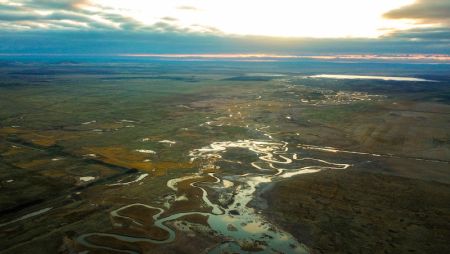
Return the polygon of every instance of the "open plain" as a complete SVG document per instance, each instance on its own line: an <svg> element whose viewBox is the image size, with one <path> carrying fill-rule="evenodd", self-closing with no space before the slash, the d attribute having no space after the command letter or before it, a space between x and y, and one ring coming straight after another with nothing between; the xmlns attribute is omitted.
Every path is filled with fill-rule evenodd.
<svg viewBox="0 0 450 254"><path fill-rule="evenodd" d="M296 253L450 253L450 221L450 78L441 73L450 73L450 66L443 64L430 71L427 64L377 63L352 64L314 61L259 62L199 61L171 61L154 60L141 63L115 61L98 63L82 62L4 61L0 66L0 253ZM324 76L320 74L366 75L362 78L342 79L337 75ZM366 76L408 77L417 79L371 79Z"/></svg>

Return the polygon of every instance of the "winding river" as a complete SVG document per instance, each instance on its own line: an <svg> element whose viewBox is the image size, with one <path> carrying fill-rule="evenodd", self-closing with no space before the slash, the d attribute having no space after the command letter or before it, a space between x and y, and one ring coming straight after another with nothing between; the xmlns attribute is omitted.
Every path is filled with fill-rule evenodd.
<svg viewBox="0 0 450 254"><path fill-rule="evenodd" d="M252 246L255 253L308 253L308 248L296 240L292 235L279 229L268 221L253 208L247 206L254 197L258 187L262 184L277 181L297 175L316 172L326 169L347 169L350 164L335 163L316 158L302 157L299 151L289 152L289 143L270 140L239 140L231 141L214 142L207 146L190 151L189 155L192 161L198 160L202 162L202 167L197 174L191 175L169 180L167 185L170 189L177 190L177 184L188 179L208 175L216 180L208 185L226 192L233 192L234 198L231 203L225 207L214 203L209 199L207 191L195 182L191 183L190 187L199 189L203 192L202 199L205 205L211 207L211 213L197 212L176 213L165 217L160 216L166 211L162 208L139 203L131 204L110 212L111 218L121 218L129 221L137 226L143 226L140 222L121 214L121 211L133 206L141 206L159 211L153 217L155 226L167 232L169 236L163 240L157 240L145 237L135 237L111 233L90 233L81 235L76 239L79 243L89 248L108 250L125 253L137 253L130 250L115 249L110 247L95 244L88 239L93 236L108 237L129 243L145 242L155 244L165 244L173 242L176 237L175 231L165 224L185 216L197 214L208 216L208 224L211 229L227 240L208 252L213 254L228 251L243 253L242 246ZM250 163L248 167L253 167L252 173L247 173L240 175L227 175L219 173L207 173L208 169L214 168L216 164L230 148L244 149L252 152L257 155L258 160ZM299 146L293 146L297 151Z"/></svg>

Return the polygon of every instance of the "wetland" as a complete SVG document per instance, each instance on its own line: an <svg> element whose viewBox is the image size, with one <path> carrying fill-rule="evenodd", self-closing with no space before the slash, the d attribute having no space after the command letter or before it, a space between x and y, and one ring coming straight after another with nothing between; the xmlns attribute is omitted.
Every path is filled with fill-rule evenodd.
<svg viewBox="0 0 450 254"><path fill-rule="evenodd" d="M198 61L111 59L103 62L24 59L20 61L3 60L0 64L0 253L330 253L448 253L450 234L450 90L450 67L444 63L430 72L428 64L385 63L357 64L298 60L267 62Z"/></svg>

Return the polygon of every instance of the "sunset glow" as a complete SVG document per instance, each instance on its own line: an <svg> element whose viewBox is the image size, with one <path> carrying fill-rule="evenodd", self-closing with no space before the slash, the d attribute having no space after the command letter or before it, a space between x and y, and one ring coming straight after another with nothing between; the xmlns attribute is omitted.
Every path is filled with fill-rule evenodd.
<svg viewBox="0 0 450 254"><path fill-rule="evenodd" d="M211 29L227 34L279 36L286 37L377 37L393 30L410 28L414 26L413 22L406 20L389 20L382 17L385 12L414 2L410 0L381 0L377 1L363 0L352 0L338 1L318 0L314 1L308 0L297 1L293 0L267 1L239 1L235 0L225 1L168 1L156 4L150 1L146 2L135 0L126 1L112 0L94 0L97 4L108 7L113 12L124 14L148 25L163 21L176 27L201 31L207 31Z"/></svg>

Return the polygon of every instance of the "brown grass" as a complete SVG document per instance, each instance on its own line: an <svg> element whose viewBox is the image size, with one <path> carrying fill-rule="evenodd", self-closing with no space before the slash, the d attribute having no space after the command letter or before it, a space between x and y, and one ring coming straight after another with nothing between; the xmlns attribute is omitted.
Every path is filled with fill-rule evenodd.
<svg viewBox="0 0 450 254"><path fill-rule="evenodd" d="M148 172L154 175L158 176L165 175L168 170L177 169L188 169L196 167L193 163L187 162L180 162L160 161L154 162L150 161L145 163L144 160L149 159L149 156L150 155L128 150L122 147L118 146L119 147L98 147L86 148L84 152L87 153L92 153L98 155L102 161L119 166L128 168L132 168Z"/></svg>

